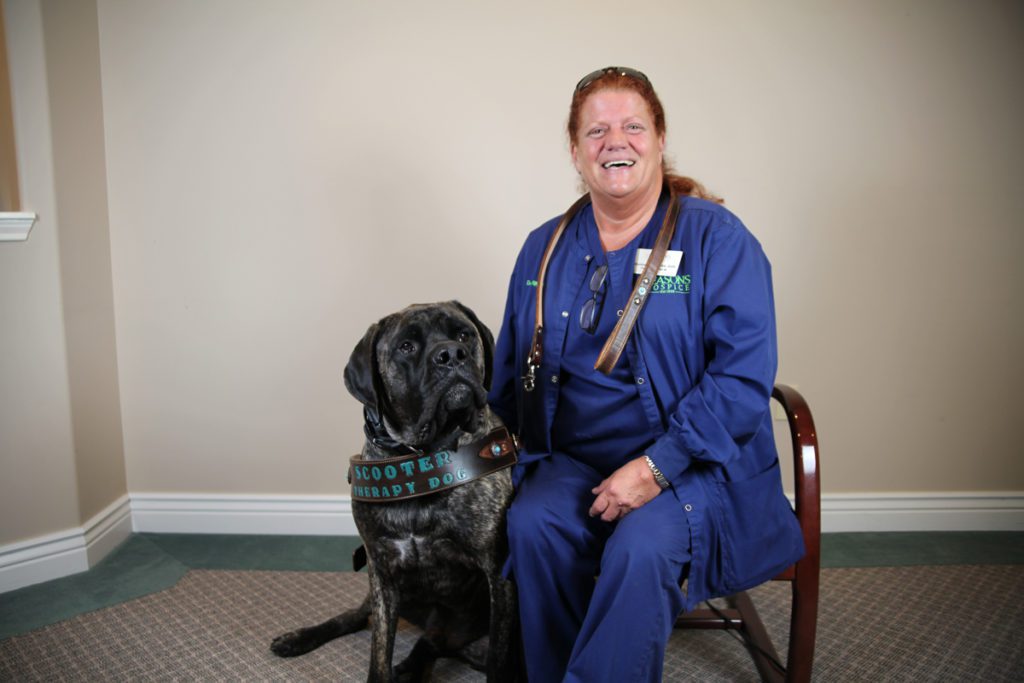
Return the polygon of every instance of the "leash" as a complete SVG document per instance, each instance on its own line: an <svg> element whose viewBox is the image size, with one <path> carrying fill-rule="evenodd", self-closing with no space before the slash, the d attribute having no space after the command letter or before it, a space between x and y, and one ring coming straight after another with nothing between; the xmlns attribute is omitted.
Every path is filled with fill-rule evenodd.
<svg viewBox="0 0 1024 683"><path fill-rule="evenodd" d="M642 274L636 283L627 306L601 351L593 367L608 376L618 361L632 332L639 314L651 291L653 283L663 261L674 232L679 212L678 193L667 183L669 191L669 205L655 243ZM581 197L566 211L547 244L541 261L537 287L535 329L526 362L526 373L522 378L524 390L529 392L534 391L536 371L540 368L543 357L543 292L547 269L555 248L568 224L583 207L590 203L589 193Z"/></svg>
<svg viewBox="0 0 1024 683"><path fill-rule="evenodd" d="M506 428L502 427L492 431L483 437L456 450L442 450L432 453L416 453L395 457L366 459L360 453L351 457L348 478L352 488L352 499L361 502L382 503L415 498L451 489L517 464L517 444Z"/></svg>

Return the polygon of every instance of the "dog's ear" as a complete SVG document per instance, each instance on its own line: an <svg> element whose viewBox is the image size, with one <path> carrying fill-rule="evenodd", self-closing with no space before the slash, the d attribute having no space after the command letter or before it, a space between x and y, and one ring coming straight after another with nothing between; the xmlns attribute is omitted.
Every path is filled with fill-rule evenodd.
<svg viewBox="0 0 1024 683"><path fill-rule="evenodd" d="M381 397L378 393L379 375L376 354L376 347L382 327L381 323L375 323L367 331L352 352L344 371L344 383L349 392L364 405L373 409L379 413L378 405Z"/></svg>
<svg viewBox="0 0 1024 683"><path fill-rule="evenodd" d="M488 392L491 388L493 367L494 346L495 342L492 334L488 327L482 323L472 310L454 299L451 303L459 309L475 326L480 336L483 348L485 372L484 381L484 387Z"/></svg>

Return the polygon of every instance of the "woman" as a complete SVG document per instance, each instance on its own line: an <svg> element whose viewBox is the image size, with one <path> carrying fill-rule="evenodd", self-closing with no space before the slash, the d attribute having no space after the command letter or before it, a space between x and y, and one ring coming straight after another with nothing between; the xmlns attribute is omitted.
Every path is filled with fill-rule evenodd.
<svg viewBox="0 0 1024 683"><path fill-rule="evenodd" d="M516 495L508 515L509 572L517 582L527 671L530 681L660 681L665 646L677 614L708 598L740 591L769 579L803 555L801 532L782 491L768 405L776 367L775 325L769 265L757 241L740 222L692 180L672 174L663 157L666 135L664 110L647 77L631 68L609 67L582 78L573 95L568 127L572 160L589 192L552 245L561 217L547 222L528 236L513 272L496 353L491 405L522 440ZM651 283L637 282L661 233L671 239ZM628 334L621 357L603 353L608 338ZM542 288L542 320L537 321L537 285ZM634 328L620 325L639 309Z"/></svg>

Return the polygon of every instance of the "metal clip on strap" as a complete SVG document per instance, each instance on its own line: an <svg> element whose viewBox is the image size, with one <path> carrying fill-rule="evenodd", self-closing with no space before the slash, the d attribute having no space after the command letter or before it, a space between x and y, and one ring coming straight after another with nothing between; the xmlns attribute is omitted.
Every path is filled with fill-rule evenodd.
<svg viewBox="0 0 1024 683"><path fill-rule="evenodd" d="M547 245L540 264L536 298L536 322L530 350L526 362L526 373L522 378L524 390L531 393L535 387L535 373L540 368L543 358L543 315L544 281L549 262L556 246L566 227L572 219L584 206L590 202L589 192L576 200L563 216Z"/></svg>
<svg viewBox="0 0 1024 683"><path fill-rule="evenodd" d="M535 329L531 346L531 350L526 362L526 373L523 378L524 391L530 392L534 390L535 386L535 378L536 370L539 369L542 358L543 327L537 326Z"/></svg>

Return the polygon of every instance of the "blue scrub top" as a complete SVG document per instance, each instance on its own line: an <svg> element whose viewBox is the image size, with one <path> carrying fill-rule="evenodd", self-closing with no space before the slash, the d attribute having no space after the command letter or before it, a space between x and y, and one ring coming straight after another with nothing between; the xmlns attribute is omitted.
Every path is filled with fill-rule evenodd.
<svg viewBox="0 0 1024 683"><path fill-rule="evenodd" d="M544 353L535 391L524 392L521 380L534 329L536 288L542 255L560 217L553 218L529 235L518 257L510 282L505 312L496 345L490 405L523 442L518 475L535 459L558 456L556 445L588 451L581 435L591 421L607 422L610 429L629 428L642 445L623 443L623 462L646 452L670 481L691 529L691 561L687 598L687 609L712 596L734 593L766 581L800 558L805 550L797 520L783 494L769 408L777 361L770 265L758 242L734 214L718 204L684 196L670 250L684 252L679 272L658 277L612 377L622 392L592 392L582 383L572 384L596 358L588 347L579 354L579 307L590 295L588 284L595 253L582 223L593 213L588 209L577 214L553 253L545 279ZM622 250L630 282L624 285L622 271L613 276L609 297L631 290L635 248L652 245L665 207L661 207L639 238ZM630 381L636 394L622 415L608 411L609 402L627 395ZM616 310L606 299L601 324L608 325ZM611 444L615 439L598 433L600 443ZM602 342L608 336L602 331L595 335Z"/></svg>
<svg viewBox="0 0 1024 683"><path fill-rule="evenodd" d="M594 364L618 320L617 311L624 309L631 295L635 279L634 270L637 248L653 245L661 226L667 203L662 201L645 229L627 245L617 250L604 252L591 206L585 207L567 230L564 239L573 239L590 257L584 284L568 312L568 324L559 378L560 394L552 425L552 448L592 467L606 477L627 462L646 452L655 438L649 429L636 427L647 423L641 398L627 363L617 363L609 376L594 369ZM604 287L599 293L599 316L596 331L589 333L579 324L581 308L594 296L589 286L593 273L602 265L609 267Z"/></svg>

